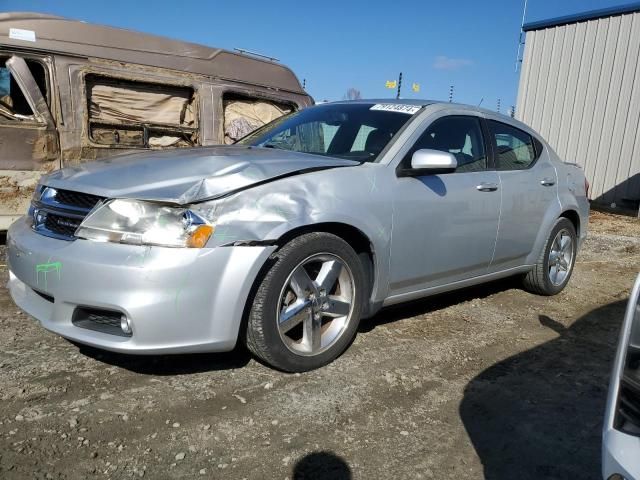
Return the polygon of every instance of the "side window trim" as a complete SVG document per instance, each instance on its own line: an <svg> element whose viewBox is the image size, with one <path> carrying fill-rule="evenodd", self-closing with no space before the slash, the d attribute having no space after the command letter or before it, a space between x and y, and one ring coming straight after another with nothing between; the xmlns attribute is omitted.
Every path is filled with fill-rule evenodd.
<svg viewBox="0 0 640 480"><path fill-rule="evenodd" d="M535 157L534 162L537 161L540 156L541 156L544 149L544 144L534 135L532 135L534 148L535 152Z"/></svg>
<svg viewBox="0 0 640 480"><path fill-rule="evenodd" d="M537 164L538 160L541 156L542 150L538 151L538 143L542 144L534 135L508 123L490 118L485 119L487 126L487 130L490 137L492 150L493 162L497 171L525 171L531 169ZM489 124L489 122L492 122L503 125L521 132L531 138L534 155L534 159L526 168L520 169L511 169L499 170L500 165L498 153L497 142L495 136L491 131Z"/></svg>
<svg viewBox="0 0 640 480"><path fill-rule="evenodd" d="M485 146L485 153L487 157L487 171L496 171L498 167L497 158L497 150L494 146L495 139L491 133L487 119L484 117L479 117L480 119L482 134L484 138Z"/></svg>

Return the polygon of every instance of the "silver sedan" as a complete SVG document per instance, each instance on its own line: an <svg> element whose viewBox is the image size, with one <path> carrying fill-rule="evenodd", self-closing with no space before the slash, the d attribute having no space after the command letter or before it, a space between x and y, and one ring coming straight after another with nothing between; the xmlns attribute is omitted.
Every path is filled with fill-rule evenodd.
<svg viewBox="0 0 640 480"><path fill-rule="evenodd" d="M604 480L640 480L640 274L637 278L628 303L620 336L618 348L611 378L603 430L602 467Z"/></svg>
<svg viewBox="0 0 640 480"><path fill-rule="evenodd" d="M261 360L284 371L305 371L325 365L341 354L354 338L360 320L376 313L382 307L509 276L519 276L528 290L545 295L557 294L568 284L578 249L587 232L587 183L579 167L562 162L537 133L513 119L478 108L425 101L378 101L337 102L311 107L276 120L232 146L156 151L84 164L56 171L41 179L28 214L13 224L8 233L9 287L14 301L46 328L72 340L114 351L146 354L232 350L239 339Z"/></svg>

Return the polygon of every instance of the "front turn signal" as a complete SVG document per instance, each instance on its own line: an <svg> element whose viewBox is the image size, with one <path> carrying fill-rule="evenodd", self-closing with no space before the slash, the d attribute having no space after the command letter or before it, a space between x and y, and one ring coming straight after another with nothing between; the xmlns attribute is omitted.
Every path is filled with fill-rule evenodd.
<svg viewBox="0 0 640 480"><path fill-rule="evenodd" d="M210 225L200 225L192 232L187 241L187 246L191 248L203 248L206 244L214 231L214 227Z"/></svg>

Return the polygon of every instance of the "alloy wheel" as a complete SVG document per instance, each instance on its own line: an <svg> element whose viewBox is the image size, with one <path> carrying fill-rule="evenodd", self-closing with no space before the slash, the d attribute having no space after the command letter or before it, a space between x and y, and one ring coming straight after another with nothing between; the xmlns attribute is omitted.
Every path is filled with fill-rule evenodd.
<svg viewBox="0 0 640 480"><path fill-rule="evenodd" d="M548 272L551 283L555 286L560 286L566 281L573 265L574 243L572 236L567 229L563 229L558 232L553 241L549 254L548 264L549 270Z"/></svg>
<svg viewBox="0 0 640 480"><path fill-rule="evenodd" d="M307 356L319 354L334 345L346 330L352 317L355 294L355 283L353 275L346 262L336 255L328 253L320 253L308 257L297 265L287 279L281 291L277 308L278 330L281 338L288 349L297 354Z"/></svg>

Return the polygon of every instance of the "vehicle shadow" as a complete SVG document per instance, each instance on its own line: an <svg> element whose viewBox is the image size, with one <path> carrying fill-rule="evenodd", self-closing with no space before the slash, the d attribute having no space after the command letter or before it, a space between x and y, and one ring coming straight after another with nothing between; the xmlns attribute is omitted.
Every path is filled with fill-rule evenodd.
<svg viewBox="0 0 640 480"><path fill-rule="evenodd" d="M329 451L320 451L318 452L312 452L306 455L296 462L293 469L293 480L352 480L352 472L346 461L339 456Z"/></svg>
<svg viewBox="0 0 640 480"><path fill-rule="evenodd" d="M519 288L520 282L519 277L509 277L491 282L450 292L444 293L413 301L384 308L372 317L361 321L357 332L364 333L372 331L375 327L421 315L427 314L467 301L484 298L509 289Z"/></svg>
<svg viewBox="0 0 640 480"><path fill-rule="evenodd" d="M69 341L78 348L80 353L100 362L128 370L139 374L166 376L199 373L211 371L237 369L246 366L253 357L243 346L239 345L232 352L218 353L184 354L168 355L141 355L116 353ZM422 314L432 312L460 302L477 298L482 298L512 288L519 283L517 279L511 278L432 297L426 299L386 308L372 318L361 321L359 328L359 332L368 332L377 326ZM259 363L263 364L259 359L255 359Z"/></svg>
<svg viewBox="0 0 640 480"><path fill-rule="evenodd" d="M115 353L76 343L71 342L79 348L79 353L83 354L100 362L128 370L139 374L165 376L199 373L221 370L230 370L244 367L251 359L250 353L246 349L239 347L230 352L169 355L136 355Z"/></svg>
<svg viewBox="0 0 640 480"><path fill-rule="evenodd" d="M609 378L619 330L627 301L617 301L587 313L568 328L548 316L540 315L539 320L542 325L557 332L558 338L500 362L487 369L467 384L459 410L461 418L482 464L486 479L571 479L600 478L601 432Z"/></svg>

